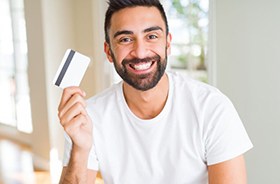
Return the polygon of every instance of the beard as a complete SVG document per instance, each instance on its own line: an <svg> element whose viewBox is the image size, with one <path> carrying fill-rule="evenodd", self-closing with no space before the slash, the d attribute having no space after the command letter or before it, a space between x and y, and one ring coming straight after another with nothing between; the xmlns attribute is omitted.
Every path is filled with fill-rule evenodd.
<svg viewBox="0 0 280 184"><path fill-rule="evenodd" d="M124 59L121 63L121 65L118 65L115 57L112 51L111 49L111 51L112 57L115 68L116 71L123 80L131 86L137 90L146 91L156 86L165 72L166 67L167 63L167 53L165 53L165 58L163 59L157 54L151 57L147 57L142 59L137 58L129 59ZM143 63L147 63L148 62L152 62L152 65L157 65L155 70L150 72L146 74L137 74L129 72L127 68L131 64Z"/></svg>

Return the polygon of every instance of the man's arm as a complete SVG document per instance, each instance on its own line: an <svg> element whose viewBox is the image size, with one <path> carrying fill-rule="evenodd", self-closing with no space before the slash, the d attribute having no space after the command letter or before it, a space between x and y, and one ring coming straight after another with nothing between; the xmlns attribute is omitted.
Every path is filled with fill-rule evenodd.
<svg viewBox="0 0 280 184"><path fill-rule="evenodd" d="M97 173L98 172L93 170L87 169L86 174L87 172L87 184L94 184L96 179ZM67 173L68 171L68 167L63 167L63 169L61 175L60 182L59 182L60 184L67 183L66 181L63 181L66 174L68 175L71 173ZM74 183L74 180L70 182L71 184L71 182Z"/></svg>
<svg viewBox="0 0 280 184"><path fill-rule="evenodd" d="M83 184L95 182L95 174L90 171L88 171L87 166L89 154L93 143L93 139L92 130L93 129L91 120L87 113L86 109L86 103L84 99L85 94L80 88L76 87L70 87L64 89L58 110L58 114L60 122L64 129L71 139L72 143L71 156L67 168L64 169L60 180L60 184L78 184L83 183Z"/></svg>
<svg viewBox="0 0 280 184"><path fill-rule="evenodd" d="M74 184L78 183L89 184L94 184L96 178L97 172L93 170L87 169L88 152L77 150L74 146L71 152L71 157L67 167L64 167L62 172L60 180L60 184Z"/></svg>
<svg viewBox="0 0 280 184"><path fill-rule="evenodd" d="M227 161L212 165L208 166L209 182L209 184L245 184L247 183L246 170L245 163L243 155L237 157Z"/></svg>

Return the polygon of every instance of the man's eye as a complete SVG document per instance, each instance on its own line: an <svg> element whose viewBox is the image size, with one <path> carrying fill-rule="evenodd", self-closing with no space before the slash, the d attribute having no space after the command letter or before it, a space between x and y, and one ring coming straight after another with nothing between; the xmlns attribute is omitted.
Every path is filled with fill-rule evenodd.
<svg viewBox="0 0 280 184"><path fill-rule="evenodd" d="M155 35L150 35L149 34L148 39L154 39L159 38Z"/></svg>
<svg viewBox="0 0 280 184"><path fill-rule="evenodd" d="M127 43L132 41L132 39L130 38L124 38L120 39L120 42L123 43Z"/></svg>

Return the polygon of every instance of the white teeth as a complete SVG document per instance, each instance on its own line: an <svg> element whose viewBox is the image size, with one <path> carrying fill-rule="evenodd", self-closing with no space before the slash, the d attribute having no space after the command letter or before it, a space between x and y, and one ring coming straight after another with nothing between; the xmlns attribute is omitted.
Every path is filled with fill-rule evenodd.
<svg viewBox="0 0 280 184"><path fill-rule="evenodd" d="M134 69L140 71L141 70L145 70L149 68L150 68L150 67L152 64L152 62L148 62L146 63L141 63L134 65L133 66Z"/></svg>

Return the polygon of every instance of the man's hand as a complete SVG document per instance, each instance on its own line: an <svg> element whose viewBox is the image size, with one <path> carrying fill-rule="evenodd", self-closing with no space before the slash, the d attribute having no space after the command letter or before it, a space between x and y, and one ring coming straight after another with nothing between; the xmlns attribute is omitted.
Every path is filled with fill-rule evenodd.
<svg viewBox="0 0 280 184"><path fill-rule="evenodd" d="M87 94L78 87L69 87L64 89L60 103L58 109L58 115L60 122L64 129L71 139L73 143L73 146L77 151L88 152L90 151L93 141L92 136L92 124L91 120L86 111L86 103L84 99L85 95Z"/></svg>
<svg viewBox="0 0 280 184"><path fill-rule="evenodd" d="M94 183L96 174L96 171L90 171L87 169L87 165L89 153L93 143L93 139L92 130L93 128L91 120L86 111L86 103L84 99L85 93L78 87L69 87L64 89L59 107L58 108L58 114L60 122L64 129L71 139L73 143L71 153L71 157L67 167L64 167L61 177L60 182L61 184L80 183Z"/></svg>

